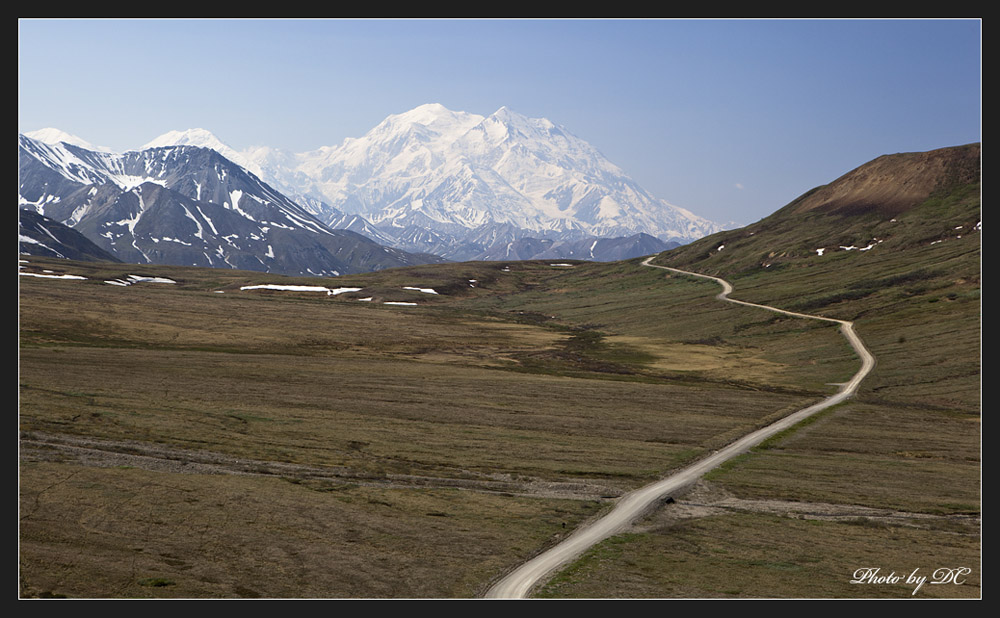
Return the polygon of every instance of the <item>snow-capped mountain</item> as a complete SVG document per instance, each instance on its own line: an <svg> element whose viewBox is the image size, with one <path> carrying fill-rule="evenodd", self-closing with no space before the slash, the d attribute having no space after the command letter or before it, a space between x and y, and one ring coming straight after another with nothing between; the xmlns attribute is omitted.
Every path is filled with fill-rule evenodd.
<svg viewBox="0 0 1000 618"><path fill-rule="evenodd" d="M666 240L688 241L719 231L723 227L650 195L588 143L548 120L528 118L503 107L489 117L449 110L440 104L429 104L389 117L360 138L348 138L342 144L296 154L274 148L254 147L228 156L281 191L329 226L338 226L360 215L368 229L378 228L380 240L410 251L442 250L449 259L470 259L490 248L471 239L484 236L498 225L519 229L517 236L574 240L590 237L624 237L644 233ZM208 146L217 139L198 130L165 134L150 144L195 143ZM420 230L434 233L425 236L433 242L413 244ZM440 244L445 237L452 239L447 247Z"/></svg>
<svg viewBox="0 0 1000 618"><path fill-rule="evenodd" d="M32 210L73 228L123 261L233 268L302 275L335 275L425 262L429 259L386 247L348 230L333 230L253 174L209 148L188 145L156 147L119 154L92 151L66 142L48 144L19 134L19 207Z"/></svg>
<svg viewBox="0 0 1000 618"><path fill-rule="evenodd" d="M588 143L546 119L531 119L504 108L487 117L452 111L438 104L428 104L388 118L359 139L349 139L339 146L285 158L282 169L260 166L264 175L275 174L274 182L315 198L344 213L362 215L379 227L403 229L409 224L445 226L451 224L470 230L489 223L511 224L533 232L554 231L606 237L645 233L665 239L694 239L716 231L721 227L650 195ZM314 211L323 220L329 220L324 211Z"/></svg>
<svg viewBox="0 0 1000 618"><path fill-rule="evenodd" d="M615 246L644 250L650 243L624 242L641 234L672 242L686 242L718 231L723 227L650 195L588 143L546 119L531 119L504 108L487 117L429 104L389 117L362 137L301 154L259 145L238 152L205 129L173 130L124 155L88 147L86 142L49 128L22 138L22 160L34 159L40 166L21 167L20 203L76 228L128 261L159 260L271 270L279 248L262 240L284 229L300 229L328 240L331 233L343 239L348 231L396 249L401 262L429 260L405 254L432 254L454 260L489 259L515 251L522 256L565 257L619 255L617 251L593 253L578 248L605 238L619 238ZM146 216L153 197L170 202L175 224L187 230L186 235L163 228L155 242L135 233L146 228L128 218ZM325 266L283 263L284 271L320 274L357 270L327 256L319 260ZM219 233L217 220L231 220L234 229ZM134 206L114 206L129 193ZM181 239L164 255L165 239ZM396 265L394 259L377 260L377 267ZM183 199L211 204L198 208ZM225 165L205 154L215 151Z"/></svg>
<svg viewBox="0 0 1000 618"><path fill-rule="evenodd" d="M226 158L259 176L259 169L240 153L223 142L210 132L204 129L198 128L184 131L171 131L158 137L142 146L139 150L175 146L195 146L214 150Z"/></svg>

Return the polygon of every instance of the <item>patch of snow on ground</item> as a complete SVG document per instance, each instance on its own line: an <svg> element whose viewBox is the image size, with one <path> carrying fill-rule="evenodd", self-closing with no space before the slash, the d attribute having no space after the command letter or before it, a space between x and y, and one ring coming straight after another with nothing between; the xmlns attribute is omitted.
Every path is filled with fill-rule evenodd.
<svg viewBox="0 0 1000 618"><path fill-rule="evenodd" d="M332 289L322 286L285 285L269 284L262 285L242 286L239 290L251 290L262 289L282 291L321 292L325 292L330 296L338 295L343 293L360 291L363 288L356 288L344 287Z"/></svg>
<svg viewBox="0 0 1000 618"><path fill-rule="evenodd" d="M850 250L869 251L877 245L883 242L883 240L875 238L867 246L859 248L859 247L853 245L849 246L840 246L840 249L850 251Z"/></svg>
<svg viewBox="0 0 1000 618"><path fill-rule="evenodd" d="M391 305L395 305L416 306L417 304L418 303L410 302L388 301L386 301L382 304Z"/></svg>
<svg viewBox="0 0 1000 618"><path fill-rule="evenodd" d="M424 288L404 286L403 289L410 290L420 291L420 292L429 294L433 294L437 295L438 294L434 289L430 288Z"/></svg>
<svg viewBox="0 0 1000 618"><path fill-rule="evenodd" d="M61 279L80 280L85 280L87 277L72 275L64 274L60 275L52 274L34 273L22 272L17 273L21 276L29 276L41 278Z"/></svg>
<svg viewBox="0 0 1000 618"><path fill-rule="evenodd" d="M137 283L145 283L149 282L154 283L168 283L173 284L177 282L167 278L157 277L145 277L134 275L128 275L126 280L117 279L115 280L106 280L105 283L113 285L128 286Z"/></svg>
<svg viewBox="0 0 1000 618"><path fill-rule="evenodd" d="M819 248L815 250L819 256L822 256L824 254L825 248Z"/></svg>

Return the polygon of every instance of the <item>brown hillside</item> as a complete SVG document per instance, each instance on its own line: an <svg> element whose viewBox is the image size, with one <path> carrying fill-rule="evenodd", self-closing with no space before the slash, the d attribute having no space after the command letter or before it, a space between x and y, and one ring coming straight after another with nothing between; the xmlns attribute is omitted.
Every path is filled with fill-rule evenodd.
<svg viewBox="0 0 1000 618"><path fill-rule="evenodd" d="M829 184L819 188L789 205L788 215L817 211L833 214L848 215L875 212L887 216L894 216L918 205L938 190L955 185L976 182L980 174L981 143L945 148L925 152L905 153L881 156L853 170Z"/></svg>

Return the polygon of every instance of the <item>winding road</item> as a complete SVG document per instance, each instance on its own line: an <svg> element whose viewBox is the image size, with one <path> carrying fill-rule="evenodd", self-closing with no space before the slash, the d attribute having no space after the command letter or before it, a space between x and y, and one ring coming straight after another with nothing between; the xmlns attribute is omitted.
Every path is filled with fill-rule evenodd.
<svg viewBox="0 0 1000 618"><path fill-rule="evenodd" d="M743 437L720 450L657 482L625 495L607 515L574 533L563 541L525 563L497 582L486 594L486 598L526 598L533 587L551 572L567 564L595 544L624 530L660 500L695 482L706 473L728 460L747 451L771 436L822 410L835 405L853 396L861 382L875 366L875 359L854 331L851 322L787 311L769 306L729 299L733 287L723 279L652 264L653 256L642 262L644 266L663 269L685 275L710 279L719 283L724 290L716 297L725 301L763 309L795 317L820 320L839 324L842 333L862 360L861 368L849 381L841 385L836 394Z"/></svg>

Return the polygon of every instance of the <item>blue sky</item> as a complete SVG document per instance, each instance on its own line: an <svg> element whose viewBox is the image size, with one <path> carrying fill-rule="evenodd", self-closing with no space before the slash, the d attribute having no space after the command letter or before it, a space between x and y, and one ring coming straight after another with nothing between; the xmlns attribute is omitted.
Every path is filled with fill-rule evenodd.
<svg viewBox="0 0 1000 618"><path fill-rule="evenodd" d="M806 192L882 154L933 149L981 140L981 21L976 20L52 20L19 20L19 133L51 126L119 151L138 147L167 131L204 127L237 150L260 144L304 152L362 135L386 117L432 101L454 110L487 115L504 106L527 116L547 118L594 145L654 195L718 222L752 223Z"/></svg>

